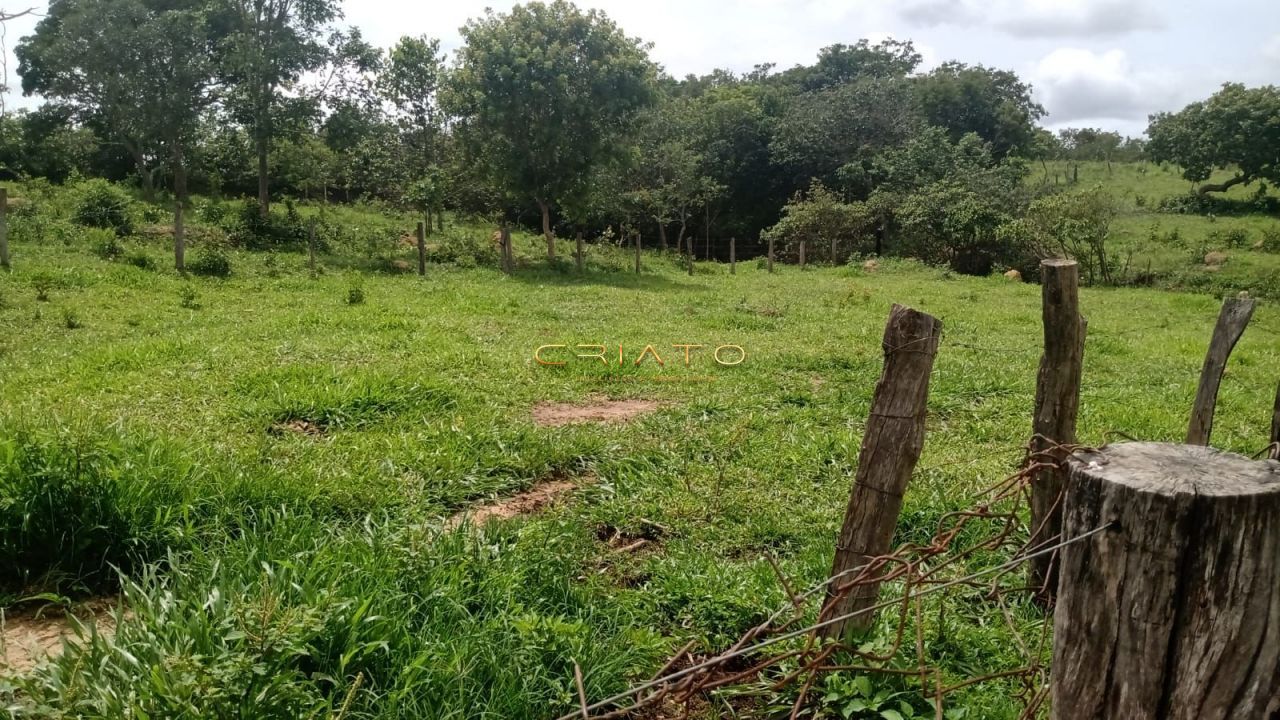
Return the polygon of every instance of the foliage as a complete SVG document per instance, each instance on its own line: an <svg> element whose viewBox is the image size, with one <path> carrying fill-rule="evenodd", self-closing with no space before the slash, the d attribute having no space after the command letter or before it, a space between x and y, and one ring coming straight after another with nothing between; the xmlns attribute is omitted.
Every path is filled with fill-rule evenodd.
<svg viewBox="0 0 1280 720"><path fill-rule="evenodd" d="M1108 247L1112 222L1116 219L1117 211L1113 198L1099 187L1090 189L1056 194L1041 198L1031 203L1025 219L1012 223L1003 230L1006 236L1025 242L1036 260L1049 257L1066 257L1076 259L1082 270L1085 282L1113 284L1121 280L1121 262Z"/></svg>
<svg viewBox="0 0 1280 720"><path fill-rule="evenodd" d="M1215 168L1235 168L1235 174L1223 183L1206 183L1197 190L1201 194L1228 189L1237 184L1248 184L1260 179L1280 185L1280 88L1273 86L1249 88L1237 83L1227 83L1207 100L1191 103L1179 112L1154 114L1147 132L1149 137L1148 154L1155 162L1170 162L1181 166L1183 177L1192 182L1205 183Z"/></svg>
<svg viewBox="0 0 1280 720"><path fill-rule="evenodd" d="M134 202L123 189L105 180L95 179L83 182L77 188L77 198L73 218L76 223L89 227L110 229L120 236L132 234L134 225Z"/></svg>
<svg viewBox="0 0 1280 720"><path fill-rule="evenodd" d="M197 276L225 278L231 275L232 265L229 255L221 248L213 244L202 244L196 252L194 260L186 263L187 271Z"/></svg>
<svg viewBox="0 0 1280 720"><path fill-rule="evenodd" d="M510 194L531 199L539 205L550 246L549 209L553 202L570 208L581 204L593 169L619 156L624 148L619 138L637 111L652 103L655 71L640 41L626 37L600 10L583 12L564 0L549 3L535 2L514 6L508 15L489 12L482 18L472 20L462 29L465 44L458 52L458 65L451 77L450 105L472 157L484 168L490 181Z"/></svg>
<svg viewBox="0 0 1280 720"><path fill-rule="evenodd" d="M1031 97L1031 87L1011 72L951 61L944 63L930 72L915 79L915 96L925 123L946 129L954 142L972 132L991 145L993 156L997 159L1031 152L1035 142L1035 122L1043 117L1045 110Z"/></svg>
<svg viewBox="0 0 1280 720"><path fill-rule="evenodd" d="M874 249L874 240L871 231L873 218L866 203L856 201L849 203L841 202L838 197L816 180L807 193L796 197L784 207L782 220L764 232L762 240L772 239L779 244L780 254L793 257L798 256L798 246L801 241L808 242L807 253L809 258L828 256L834 240L838 257L826 257L830 262L837 263L851 255L867 253Z"/></svg>

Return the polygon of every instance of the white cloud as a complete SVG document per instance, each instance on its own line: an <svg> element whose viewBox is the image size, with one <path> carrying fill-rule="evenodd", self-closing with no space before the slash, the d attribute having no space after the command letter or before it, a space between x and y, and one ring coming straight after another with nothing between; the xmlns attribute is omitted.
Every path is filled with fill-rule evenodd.
<svg viewBox="0 0 1280 720"><path fill-rule="evenodd" d="M1264 45L1262 49L1262 53L1265 59L1276 63L1280 63L1280 32L1270 38Z"/></svg>
<svg viewBox="0 0 1280 720"><path fill-rule="evenodd" d="M1086 36L1092 37L1121 35L1142 30L1157 30L1165 27L1165 20L1156 10L1152 0L992 0L986 3L975 0L916 0L901 6L897 14L904 20L919 27L986 25L1011 35L1027 38Z"/></svg>
<svg viewBox="0 0 1280 720"><path fill-rule="evenodd" d="M1176 77L1166 73L1134 69L1124 50L1114 49L1099 53L1080 48L1058 48L1042 58L1029 75L1037 98L1048 110L1048 121L1056 125L1084 119L1106 119L1126 121L1142 121L1151 112L1180 108L1182 92Z"/></svg>

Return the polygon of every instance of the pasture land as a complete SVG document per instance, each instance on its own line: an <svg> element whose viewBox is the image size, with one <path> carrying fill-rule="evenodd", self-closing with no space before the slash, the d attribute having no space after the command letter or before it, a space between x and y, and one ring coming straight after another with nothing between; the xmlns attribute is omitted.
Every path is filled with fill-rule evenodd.
<svg viewBox="0 0 1280 720"><path fill-rule="evenodd" d="M541 237L516 234L520 266L512 277L499 273L483 226L457 225L432 239L434 261L424 279L358 253L321 254L321 272L310 274L305 252L228 251L229 278L182 278L168 268L164 238L125 239L125 258L146 255L153 263L101 259L84 240L15 242L15 270L0 277L0 601L11 616L119 598L114 634L94 634L33 672L0 681L0 696L31 716L276 717L428 717L547 717L576 708L575 661L594 700L648 677L690 639L701 653L719 650L788 601L765 555L798 587L827 575L881 358L880 335L891 303L904 303L940 317L945 332L932 379L926 444L900 519L898 542L927 540L945 513L963 509L1017 466L1028 435L1041 340L1039 287L998 278L971 278L905 261L882 259L878 269L781 266L772 276L755 260L737 267L701 263L689 277L676 257L645 252L643 274L632 273L630 250L592 245L584 274L537 259ZM1079 438L1098 445L1118 431L1141 439L1181 441L1220 298L1139 288L1086 288L1081 305L1089 320ZM1017 666L1011 625L1034 638L1047 616L1027 601L1004 608L975 587L942 604L925 602L925 652L947 683ZM1219 399L1214 445L1248 455L1264 447L1280 363L1280 313L1263 303L1232 357ZM933 713L913 678L835 673L823 681L832 714L866 696L851 718ZM536 512L474 526L455 515L550 481L577 485ZM609 422L539 424L533 412L541 402L595 404L607 399L650 401L639 414ZM996 680L962 690L948 703L954 718L1016 718L1013 682ZM545 344L608 345L609 365L552 347L543 356L567 365L540 366L533 352ZM408 218L344 210L343 223L409 228ZM718 365L709 352L718 345L740 345L747 358L739 365ZM874 651L889 647L894 626L887 616L865 642ZM1149 220L1134 208L1117 230L1128 243ZM739 696L714 699L741 709L772 701ZM956 574L1004 559L979 552ZM650 344L666 363L633 362ZM685 364L680 344L705 344ZM909 642L900 662L912 668L916 650ZM1203 218L1175 216L1199 232ZM1248 250L1261 266L1276 257ZM702 707L712 717L729 705Z"/></svg>

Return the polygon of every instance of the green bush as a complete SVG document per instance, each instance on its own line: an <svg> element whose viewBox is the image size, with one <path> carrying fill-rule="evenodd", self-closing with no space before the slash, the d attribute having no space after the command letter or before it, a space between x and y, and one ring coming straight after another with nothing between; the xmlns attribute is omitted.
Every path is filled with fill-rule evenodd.
<svg viewBox="0 0 1280 720"><path fill-rule="evenodd" d="M108 229L96 228L90 228L85 232L95 255L104 260L115 261L125 254L125 250L116 233Z"/></svg>
<svg viewBox="0 0 1280 720"><path fill-rule="evenodd" d="M78 224L90 227L113 229L118 236L132 234L134 227L134 202L125 190L105 180L96 179L82 182L76 189L76 198L73 219Z"/></svg>
<svg viewBox="0 0 1280 720"><path fill-rule="evenodd" d="M213 245L205 245L199 249L194 260L186 264L186 269L193 274L200 276L226 278L232 273L232 267L230 257L220 248Z"/></svg>
<svg viewBox="0 0 1280 720"><path fill-rule="evenodd" d="M126 255L124 259L128 264L143 270L153 270L157 267L154 259L143 250L140 249Z"/></svg>

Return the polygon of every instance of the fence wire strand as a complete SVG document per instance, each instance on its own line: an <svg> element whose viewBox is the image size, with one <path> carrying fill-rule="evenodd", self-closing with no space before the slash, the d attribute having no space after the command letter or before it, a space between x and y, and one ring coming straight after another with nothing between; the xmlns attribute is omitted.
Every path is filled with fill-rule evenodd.
<svg viewBox="0 0 1280 720"><path fill-rule="evenodd" d="M944 698L951 693L991 680L1012 678L1020 681L1019 695L1024 707L1022 718L1034 718L1047 699L1047 669L1043 663L1049 640L1049 621L1043 622L1033 638L1024 637L1005 596L1013 591L1029 594L1038 588L1001 586L1001 579L1030 560L1055 553L1111 528L1110 522L1067 539L1040 537L1040 528L1028 528L1022 518L1029 501L1032 482L1042 470L1058 467L1065 457L1094 448L1073 444L1062 444L1037 436L1026 446L1020 470L980 493L974 506L940 516L935 534L925 543L906 543L887 555L870 558L861 565L828 577L797 594L774 559L766 556L788 599L761 624L752 627L727 649L707 659L695 661L692 642L681 648L652 679L557 718L563 720L586 717L598 720L628 717L668 701L684 707L687 716L690 701L713 691L764 681L770 694L792 686L798 688L789 717L798 718L822 673L846 670L914 677L919 681L921 696L932 701L936 717L942 718ZM923 598L959 587L974 589L997 606L1024 664L944 684L941 670L927 664ZM820 637L819 631L862 615L892 608L897 612L888 650L873 652ZM815 595L826 609L861 587L896 581L904 586L899 596L828 618L820 608L814 621L799 627L811 610ZM1012 549L1011 558L954 578L954 566L974 561L977 553ZM902 655L904 642L916 653L916 667L888 666ZM976 539L960 545L961 533L981 522L990 526ZM803 642L784 648L774 647L798 639ZM914 625L909 641L906 628Z"/></svg>

